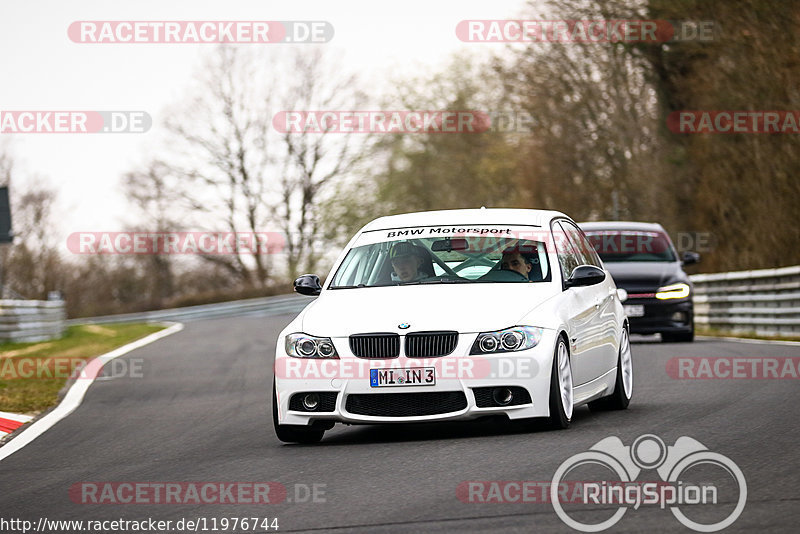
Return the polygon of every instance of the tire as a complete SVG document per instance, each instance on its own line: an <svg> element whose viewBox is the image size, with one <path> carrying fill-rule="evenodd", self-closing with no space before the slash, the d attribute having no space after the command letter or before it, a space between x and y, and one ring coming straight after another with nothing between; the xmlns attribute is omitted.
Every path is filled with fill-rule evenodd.
<svg viewBox="0 0 800 534"><path fill-rule="evenodd" d="M548 418L548 427L555 429L565 429L570 426L573 409L573 386L568 347L563 337L559 336L554 353L550 384L549 405L550 414Z"/></svg>
<svg viewBox="0 0 800 534"><path fill-rule="evenodd" d="M622 337L620 343L616 372L615 388L612 394L589 403L590 411L623 410L627 408L632 397L633 389L633 370L629 336L627 328L623 328Z"/></svg>
<svg viewBox="0 0 800 534"><path fill-rule="evenodd" d="M282 425L278 423L278 415L276 389L273 382L272 402L273 422L276 435L280 441L287 443L313 444L318 443L322 440L325 430L311 426L293 425Z"/></svg>

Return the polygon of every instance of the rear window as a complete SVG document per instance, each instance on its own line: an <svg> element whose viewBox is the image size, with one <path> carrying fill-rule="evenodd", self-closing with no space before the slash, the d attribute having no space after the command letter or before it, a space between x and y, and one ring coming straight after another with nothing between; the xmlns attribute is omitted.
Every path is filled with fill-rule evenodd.
<svg viewBox="0 0 800 534"><path fill-rule="evenodd" d="M585 231L587 237L604 262L672 262L677 261L669 236L661 232L635 231L622 231L604 230L602 231Z"/></svg>

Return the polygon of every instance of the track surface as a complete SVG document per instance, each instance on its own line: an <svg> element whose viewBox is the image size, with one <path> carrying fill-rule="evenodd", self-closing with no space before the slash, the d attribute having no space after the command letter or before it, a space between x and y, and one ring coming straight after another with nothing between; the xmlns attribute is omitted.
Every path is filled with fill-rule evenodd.
<svg viewBox="0 0 800 534"><path fill-rule="evenodd" d="M242 517L278 517L281 531L330 530L341 532L451 531L572 532L547 504L478 504L461 502L455 495L458 484L470 480L550 480L562 461L615 434L627 445L646 432L659 435L669 446L680 436L690 436L735 461L746 475L749 496L744 512L728 531L795 531L800 520L800 418L796 417L800 398L797 380L674 380L665 372L666 361L675 356L800 356L800 347L703 340L690 344L634 343L635 396L628 411L596 414L583 407L576 410L572 427L566 431L528 431L479 422L438 425L334 427L319 446L281 445L271 431L271 367L276 337L291 315L201 321L187 324L185 330L124 356L143 359L144 378L122 378L94 383L80 408L25 448L0 463L0 517L32 519L160 519ZM71 502L68 487L82 481L277 481L287 486L292 499L295 484L324 484L325 502L289 502L271 505L84 505ZM657 531L688 532L667 510L644 507L628 512L610 532Z"/></svg>

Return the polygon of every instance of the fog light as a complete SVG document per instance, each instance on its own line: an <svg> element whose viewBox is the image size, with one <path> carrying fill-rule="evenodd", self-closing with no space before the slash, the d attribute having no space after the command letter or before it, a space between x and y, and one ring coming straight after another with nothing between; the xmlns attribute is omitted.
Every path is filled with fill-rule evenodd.
<svg viewBox="0 0 800 534"><path fill-rule="evenodd" d="M492 393L493 399L498 405L504 406L509 404L513 399L513 394L511 390L507 388L495 388Z"/></svg>
<svg viewBox="0 0 800 534"><path fill-rule="evenodd" d="M316 409L319 403L319 396L315 393L311 393L304 396L302 402L304 407L308 410L312 411Z"/></svg>
<svg viewBox="0 0 800 534"><path fill-rule="evenodd" d="M686 316L685 312L676 312L672 314L671 320L675 322L683 323L686 322Z"/></svg>

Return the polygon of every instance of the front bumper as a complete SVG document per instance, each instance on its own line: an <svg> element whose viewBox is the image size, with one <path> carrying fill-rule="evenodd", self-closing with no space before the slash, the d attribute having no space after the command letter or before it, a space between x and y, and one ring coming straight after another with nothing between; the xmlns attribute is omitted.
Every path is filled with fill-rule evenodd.
<svg viewBox="0 0 800 534"><path fill-rule="evenodd" d="M661 300L653 298L630 298L624 302L624 306L644 305L644 316L638 317L628 316L631 333L644 334L667 333L687 333L693 331L693 303L691 298L670 300Z"/></svg>
<svg viewBox="0 0 800 534"><path fill-rule="evenodd" d="M279 340L276 356L275 379L279 423L289 425L308 425L316 421L330 421L354 424L426 422L439 421L466 420L495 415L503 415L513 419L549 416L548 400L555 331L545 330L537 347L524 351L482 356L469 356L469 351L478 334L461 334L455 351L448 356L427 358L410 358L402 355L391 359L365 359L355 357L349 350L347 338L333 338L340 360L317 360L293 358L286 355ZM400 368L434 368L436 375L436 384L392 387L371 387L370 369ZM492 399L493 388L508 388L514 394L508 405L497 405ZM320 401L314 411L303 408L302 397L314 392Z"/></svg>

